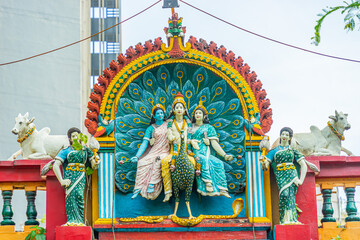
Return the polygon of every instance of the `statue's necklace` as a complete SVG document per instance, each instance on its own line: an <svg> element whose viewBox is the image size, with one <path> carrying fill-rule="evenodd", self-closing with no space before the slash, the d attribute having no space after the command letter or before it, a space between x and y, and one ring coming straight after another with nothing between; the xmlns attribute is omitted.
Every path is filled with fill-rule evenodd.
<svg viewBox="0 0 360 240"><path fill-rule="evenodd" d="M344 135L340 134L332 125L330 122L331 121L328 121L328 125L331 130L339 139L343 141L344 139L345 141Z"/></svg>
<svg viewBox="0 0 360 240"><path fill-rule="evenodd" d="M25 135L24 137L20 138L17 139L17 142L21 143L25 140L32 134L35 129L35 127L34 127L28 131Z"/></svg>
<svg viewBox="0 0 360 240"><path fill-rule="evenodd" d="M182 128L180 129L177 123L176 119L174 119L175 126L178 132L181 133L182 130L184 130L186 122L184 118L183 121Z"/></svg>

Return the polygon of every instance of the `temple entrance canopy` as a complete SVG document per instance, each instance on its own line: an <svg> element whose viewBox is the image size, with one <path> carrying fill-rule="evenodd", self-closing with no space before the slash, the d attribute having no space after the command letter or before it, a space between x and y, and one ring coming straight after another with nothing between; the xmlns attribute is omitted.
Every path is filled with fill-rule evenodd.
<svg viewBox="0 0 360 240"><path fill-rule="evenodd" d="M194 216L202 215L244 217L254 217L269 221L269 215L265 210L264 177L258 159L260 150L257 146L263 135L270 130L272 122L272 113L266 93L256 75L240 57L235 58L235 54L224 47L219 47L214 43L192 37L184 44L185 27L182 27L182 20L175 12L169 21L169 28L164 28L168 40L165 44L160 38L128 48L125 55L119 54L117 61L112 61L99 78L90 97L89 108L85 124L91 134L95 136L101 144L100 154L102 161L97 178L93 182L93 199L95 207L94 224L103 224L114 218L129 219L141 216L165 216L172 213L174 201L163 203L163 192L154 200L147 200L139 196L131 201L134 189L138 163L129 160L136 155L145 137L156 103L164 106L167 118L171 112L174 97L180 92L184 97L184 101L191 119L199 102L206 108L210 124L215 130L219 145L226 154L235 157L228 161L210 146L207 160L210 154L223 163L226 180L226 186L231 198L220 196L201 196L196 192L197 184L194 185L190 201ZM244 207L236 216L232 204L238 197L244 200ZM187 217L186 205L180 201L178 217ZM144 154L150 151L149 145Z"/></svg>

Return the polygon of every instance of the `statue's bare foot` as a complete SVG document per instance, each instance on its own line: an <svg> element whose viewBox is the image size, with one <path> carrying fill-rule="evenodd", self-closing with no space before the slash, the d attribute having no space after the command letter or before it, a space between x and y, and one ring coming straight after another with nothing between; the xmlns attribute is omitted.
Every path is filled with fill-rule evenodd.
<svg viewBox="0 0 360 240"><path fill-rule="evenodd" d="M191 215L190 215L188 219L191 220L191 219L195 219L197 217L195 217Z"/></svg>
<svg viewBox="0 0 360 240"><path fill-rule="evenodd" d="M166 194L164 199L163 202L165 202L169 201L169 200L171 196L171 194L167 193L169 194Z"/></svg>
<svg viewBox="0 0 360 240"><path fill-rule="evenodd" d="M177 217L176 214L172 214L167 217L170 219L173 217Z"/></svg>

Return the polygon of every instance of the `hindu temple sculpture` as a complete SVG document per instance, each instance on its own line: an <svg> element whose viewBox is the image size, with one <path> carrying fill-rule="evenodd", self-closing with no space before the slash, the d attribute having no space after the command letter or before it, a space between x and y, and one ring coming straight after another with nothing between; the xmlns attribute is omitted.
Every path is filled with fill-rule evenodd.
<svg viewBox="0 0 360 240"><path fill-rule="evenodd" d="M307 166L304 156L298 151L294 149L290 146L293 135L292 128L285 127L280 130L280 145L269 151L262 163L264 170L267 170L270 164L271 164L276 180L279 192L279 206L280 224L301 224L297 218L298 213L295 199L298 187L302 184L306 176ZM298 174L295 163L300 164L300 177Z"/></svg>
<svg viewBox="0 0 360 240"><path fill-rule="evenodd" d="M190 217L191 225L200 222L206 213L208 218L233 217L238 215L222 215L232 213L228 211L236 193L243 199L247 176L245 170L245 116L253 121L246 120L251 126L250 134L261 130L261 125L267 119L256 113L260 111L252 102L257 100L250 94L250 88L244 89L245 85L230 80L221 73L214 70L210 65L219 64L206 55L199 60L189 61L183 58L192 47L189 42L184 45L185 28L181 26L182 20L174 13L169 21L169 28L165 29L169 46L157 39L154 43L152 51L156 48L159 52L154 53L154 58L146 60L137 57L137 67L146 67L128 80L110 83L109 87L117 87L117 91L103 93L110 98L100 106L101 118L110 121L115 118L115 130L113 135L115 144L115 177L116 191L114 192L116 205L125 207L115 207L115 216L121 216L118 221L158 221L163 216L167 216L174 209L171 219L174 223L181 217ZM100 132L95 125L99 124L100 118L97 116L86 121L92 133ZM136 72L135 67L120 73L117 77L126 78ZM148 42L145 48L135 48L141 53L149 51L150 47ZM166 64L150 64L160 59L169 60ZM200 112L205 116L198 119L194 116ZM167 59L155 54L162 52ZM185 196L185 205L179 204ZM93 108L97 98L93 96ZM202 60L206 64L195 64ZM242 93L246 96L245 100L241 97ZM184 189L184 194L177 194ZM93 112L89 112L88 116L92 116ZM129 49L129 54L135 49ZM125 61L131 60L119 57ZM192 219L194 214L197 220ZM236 74L231 78L237 78ZM104 139L110 139L103 135ZM155 106L160 106L161 110Z"/></svg>
<svg viewBox="0 0 360 240"><path fill-rule="evenodd" d="M197 176L197 191L204 196L219 196L221 195L230 198L228 191L224 166L223 162L212 153L214 149L216 153L227 161L233 160L233 156L225 153L219 144L219 139L215 129L209 122L207 109L203 105L201 100L194 111L192 121L193 126L192 127L193 134L192 135L192 139L197 141L199 148L193 150L194 154L199 158L201 167L201 174Z"/></svg>
<svg viewBox="0 0 360 240"><path fill-rule="evenodd" d="M133 162L137 162L137 168L133 198L134 198L139 194L144 198L153 200L157 198L163 189L161 167L161 160L168 156L170 150L167 135L167 124L164 120L166 119L166 112L164 107L160 104L155 104L152 110L150 125L145 131L145 135L137 153L134 157L130 159ZM149 146L150 150L144 153ZM119 163L123 164L124 160Z"/></svg>
<svg viewBox="0 0 360 240"><path fill-rule="evenodd" d="M50 135L50 128L46 127L38 131L35 126L34 122L35 118L33 117L29 120L29 112L24 115L19 113L15 120L15 125L13 129L12 128L12 133L18 136L17 142L21 143L20 144L20 150L13 154L8 160L14 160L21 154L23 159L35 159L54 158L62 148L68 146L69 144L67 137L64 135Z"/></svg>
<svg viewBox="0 0 360 240"><path fill-rule="evenodd" d="M294 136L295 141L294 142L293 147L299 151L306 156L314 155L315 156L327 156L331 155L335 156L339 156L341 152L345 152L347 155L352 156L352 152L345 148L341 146L341 142L345 140L344 133L345 130L349 130L351 126L347 119L348 115L341 112L335 111L335 115L329 115L330 120L324 128L320 129L316 126L310 126L311 133L295 133Z"/></svg>
<svg viewBox="0 0 360 240"><path fill-rule="evenodd" d="M55 158L53 165L54 172L61 185L65 188L66 199L65 199L67 219L66 225L75 226L84 226L84 194L86 178L86 174L90 175L94 169L97 169L100 162L97 155L94 147L98 147L98 143L93 139L96 142L90 147L86 146L87 141L87 137L81 134L80 130L76 128L69 128L67 135L71 146L61 150ZM63 176L61 173L60 168L61 164L63 167Z"/></svg>
<svg viewBox="0 0 360 240"><path fill-rule="evenodd" d="M170 154L162 160L162 173L164 184L165 195L164 202L168 201L174 191L175 199L175 205L174 216L176 216L179 202L179 194L180 190L185 190L185 200L189 214L189 218L192 218L189 202L195 175L195 167L197 165L192 153L187 151L191 149L190 144L196 149L198 148L197 142L191 139L191 122L183 95L179 92L174 99L171 112L169 116L167 136L171 147ZM199 167L197 167L197 174L200 174Z"/></svg>
<svg viewBox="0 0 360 240"><path fill-rule="evenodd" d="M171 148L170 153L167 157L163 159L161 164L162 168L162 174L164 185L164 189L165 195L164 202L168 201L172 195L172 186L173 184L172 179L174 174L170 174L170 171L180 174L180 169L175 169L175 163L178 156L180 152L181 143L183 142L183 153L184 155L182 161L187 163L187 157L191 161L194 167L196 163L194 158L188 154L187 150L191 148L187 145L191 143L196 148L198 148L197 143L191 140L191 122L190 118L183 95L179 92L175 97L173 102L171 111L169 116L168 125L167 135ZM174 185L179 186L179 181Z"/></svg>

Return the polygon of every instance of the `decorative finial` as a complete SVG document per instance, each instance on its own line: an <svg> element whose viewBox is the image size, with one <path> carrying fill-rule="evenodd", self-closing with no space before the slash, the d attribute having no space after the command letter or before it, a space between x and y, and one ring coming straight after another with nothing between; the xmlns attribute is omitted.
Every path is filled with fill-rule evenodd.
<svg viewBox="0 0 360 240"><path fill-rule="evenodd" d="M163 5L162 9L163 8L177 8L179 7L178 0L164 0Z"/></svg>

